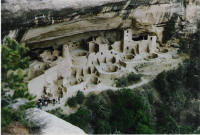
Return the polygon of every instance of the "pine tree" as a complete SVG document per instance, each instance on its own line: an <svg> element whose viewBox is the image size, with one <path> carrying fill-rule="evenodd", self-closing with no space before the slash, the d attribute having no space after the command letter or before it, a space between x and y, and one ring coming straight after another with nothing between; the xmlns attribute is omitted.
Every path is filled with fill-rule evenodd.
<svg viewBox="0 0 200 135"><path fill-rule="evenodd" d="M17 98L25 98L30 100L34 98L28 91L27 82L24 81L25 77L27 77L27 72L26 70L29 66L29 62L30 58L26 55L29 50L25 45L20 44L16 41L11 39L8 37L6 37L2 46L1 51L2 65L1 72L1 90L2 94L1 95L2 115L2 126L4 126L8 125L11 121L15 114L11 108L8 106L14 103Z"/></svg>

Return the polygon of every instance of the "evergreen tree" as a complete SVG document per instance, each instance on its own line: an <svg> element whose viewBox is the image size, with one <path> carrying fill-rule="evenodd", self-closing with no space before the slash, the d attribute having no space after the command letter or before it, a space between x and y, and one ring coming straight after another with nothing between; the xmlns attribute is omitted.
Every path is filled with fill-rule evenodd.
<svg viewBox="0 0 200 135"><path fill-rule="evenodd" d="M13 119L14 118L18 117L19 115L16 116L16 113L8 106L14 103L17 98L25 98L30 100L34 98L33 96L29 94L27 84L24 80L25 77L27 77L27 72L26 70L29 66L29 62L30 58L26 55L29 50L25 45L20 45L17 41L13 40L8 37L6 37L4 42L2 46L1 55L2 60L1 77L1 82L2 86L1 88L2 96L1 94L2 116L2 126L5 126L9 124ZM29 104L28 106L32 106L32 103L31 105Z"/></svg>

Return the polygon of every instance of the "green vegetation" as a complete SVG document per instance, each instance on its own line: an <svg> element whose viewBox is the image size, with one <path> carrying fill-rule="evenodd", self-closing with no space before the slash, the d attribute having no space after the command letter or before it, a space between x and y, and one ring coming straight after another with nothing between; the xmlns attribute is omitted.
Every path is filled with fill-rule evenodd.
<svg viewBox="0 0 200 135"><path fill-rule="evenodd" d="M77 102L76 97L72 97L68 98L66 106L67 104L71 107L76 107L77 106Z"/></svg>
<svg viewBox="0 0 200 135"><path fill-rule="evenodd" d="M75 114L71 114L66 120L71 123L77 126L86 131L90 130L89 129L89 122L91 121L92 115L91 111L84 107L80 107L76 113Z"/></svg>
<svg viewBox="0 0 200 135"><path fill-rule="evenodd" d="M117 130L123 133L154 133L153 125L152 120L151 114L149 111L148 106L144 101L141 94L134 93L129 89L122 89L119 93L118 91L117 97L113 100L114 104L110 107L112 108L111 119L112 120L111 124L114 130Z"/></svg>
<svg viewBox="0 0 200 135"><path fill-rule="evenodd" d="M158 128L158 133L192 133L192 131L194 131L196 127L200 125L200 120L198 115L192 117L190 112L185 116L190 120L187 120L188 124L179 125L178 122L180 122L180 116L181 112L185 110L189 110L193 113L193 109L189 107L192 106L190 101L195 98L198 99L200 98L199 90L200 74L200 66L199 68L200 61L196 59L189 59L191 60L187 60L181 65L180 65L178 69L169 71L167 72L163 72L157 76L157 77L154 81L155 88L157 89L161 96L161 98L164 104L157 106L159 108L163 108L161 109L156 109L160 111L156 114L162 114L157 116L158 120L157 125L158 123L159 130Z"/></svg>
<svg viewBox="0 0 200 135"><path fill-rule="evenodd" d="M82 104L85 98L85 97L82 91L78 91L76 96L77 102L78 104Z"/></svg>
<svg viewBox="0 0 200 135"><path fill-rule="evenodd" d="M121 78L117 78L116 81L116 86L119 87L125 87L130 85L134 83L136 83L141 80L141 75L133 73L131 73L126 76L122 76Z"/></svg>
<svg viewBox="0 0 200 135"><path fill-rule="evenodd" d="M156 130L157 133L168 134L172 133L175 134L181 133L183 134L187 133L191 133L192 131L190 127L188 125L188 127L181 125L178 124L178 123L173 117L170 113L170 111L164 104L158 103L155 105L157 106L156 113L156 117L158 118L156 124L157 129Z"/></svg>
<svg viewBox="0 0 200 135"><path fill-rule="evenodd" d="M17 110L13 110L13 109L9 107L9 105L14 104L18 98L25 98L30 100L34 98L33 96L28 93L27 82L24 81L24 78L27 77L27 72L25 72L25 69L29 67L29 57L26 56L26 52L27 53L29 49L23 45L18 44L15 40L11 40L8 36L4 42L2 46L2 69L1 76L2 82L1 93L2 91L1 99L2 115L1 119L2 127L3 127L7 126L10 122L14 121L18 121L22 123L24 125L29 128L33 128L33 125L25 120L24 115L24 111L28 108L34 107L34 103L33 102L29 102L24 105L20 106Z"/></svg>
<svg viewBox="0 0 200 135"><path fill-rule="evenodd" d="M170 20L169 20L164 28L163 35L163 40L162 38L163 43L165 43L169 40L173 38L175 38L176 34L176 30L175 25L178 18L177 14L176 16L175 14L173 17L172 16Z"/></svg>
<svg viewBox="0 0 200 135"><path fill-rule="evenodd" d="M200 69L199 64L200 66L200 60L198 59L190 59L192 60L187 60L181 65L180 65L178 69L169 71L167 72L163 72L157 76L157 77L154 82L155 86L155 88L159 91L161 95L164 100L167 101L167 105L171 106L172 107L174 106L183 108L186 101L186 99L190 99L191 97L198 98L200 97L199 92L200 73Z"/></svg>
<svg viewBox="0 0 200 135"><path fill-rule="evenodd" d="M115 133L154 133L154 128L150 111L149 107L145 101L144 103L144 100L141 94L135 93L133 92L129 89L120 89L122 90L116 92L108 91L106 92L108 96L106 99L110 101L105 101L101 96L101 94L99 95L92 94L88 97L86 98L86 102L79 108L77 112L68 116L62 114L62 112L58 113L58 111L51 110L53 111L50 112L65 120L81 128L88 133L102 133L106 134Z"/></svg>
<svg viewBox="0 0 200 135"><path fill-rule="evenodd" d="M79 104L82 104L85 98L84 93L82 91L78 91L75 97L74 96L69 98L66 103L65 105L69 105L71 107L76 107L78 103Z"/></svg>
<svg viewBox="0 0 200 135"><path fill-rule="evenodd" d="M177 69L166 72L162 72L162 73L158 75L154 81L154 85L160 94L163 104L156 105L157 109L157 132L160 133L198 133L198 128L200 124L200 118L198 112L196 113L190 100L196 99L200 99L200 54L199 56L200 48L200 29L193 35L188 38L189 40L184 39L180 39L180 52L188 53L190 55L190 59L184 61ZM181 120L181 114L185 117L185 120ZM184 124L178 124L182 122ZM184 115L181 113L184 112Z"/></svg>
<svg viewBox="0 0 200 135"><path fill-rule="evenodd" d="M200 125L194 132L194 134L200 134Z"/></svg>
<svg viewBox="0 0 200 135"><path fill-rule="evenodd" d="M3 118L2 116L1 121L2 127L3 127L7 126L12 120L12 118L14 114L13 110L11 108L7 107L3 107L1 111L2 111L2 114Z"/></svg>
<svg viewBox="0 0 200 135"><path fill-rule="evenodd" d="M189 36L188 35L186 39L185 36L183 39L182 36L180 40L179 38L180 50L180 52L182 52L190 54L190 55L192 58L193 59L199 58L200 56L199 54L200 50L200 38L199 40L200 34L200 22L198 25L198 31L196 33Z"/></svg>

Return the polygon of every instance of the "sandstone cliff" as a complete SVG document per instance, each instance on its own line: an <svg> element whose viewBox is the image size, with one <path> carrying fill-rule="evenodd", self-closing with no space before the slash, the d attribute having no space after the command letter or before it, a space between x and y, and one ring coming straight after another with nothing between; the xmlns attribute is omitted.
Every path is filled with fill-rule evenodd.
<svg viewBox="0 0 200 135"><path fill-rule="evenodd" d="M114 29L121 29L129 27L133 27L139 32L152 32L158 34L161 42L162 38L163 26L164 25L174 16L181 18L183 22L184 21L189 21L198 19L198 13L197 2L190 2L190 1L185 4L184 2L165 0L142 0L138 1L134 0L100 0L98 1L94 0L90 0L86 2L81 0L69 1L61 0L57 1L49 0L48 1L44 0L39 1L33 0L15 1L7 0L2 1L2 18L3 36L11 30L17 30L15 32L18 39L23 39L21 40L34 48L41 47L48 45L58 44L58 39L60 44L67 40L66 37L83 33ZM43 45L40 43L44 43Z"/></svg>

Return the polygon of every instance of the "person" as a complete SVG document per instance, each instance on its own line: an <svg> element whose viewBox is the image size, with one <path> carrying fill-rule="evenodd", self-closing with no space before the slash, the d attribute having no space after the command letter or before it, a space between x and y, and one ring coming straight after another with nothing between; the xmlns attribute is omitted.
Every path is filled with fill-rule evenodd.
<svg viewBox="0 0 200 135"><path fill-rule="evenodd" d="M50 102L50 98L48 96L47 99L48 105Z"/></svg>
<svg viewBox="0 0 200 135"><path fill-rule="evenodd" d="M55 105L55 99L53 99L53 105Z"/></svg>
<svg viewBox="0 0 200 135"><path fill-rule="evenodd" d="M48 100L48 98L45 94L44 101L47 102Z"/></svg>
<svg viewBox="0 0 200 135"><path fill-rule="evenodd" d="M58 97L58 102L60 105L60 97Z"/></svg>
<svg viewBox="0 0 200 135"><path fill-rule="evenodd" d="M45 100L42 100L42 106L45 106Z"/></svg>
<svg viewBox="0 0 200 135"><path fill-rule="evenodd" d="M46 92L47 88L48 87L44 86L43 92L46 96L47 92L47 90Z"/></svg>
<svg viewBox="0 0 200 135"><path fill-rule="evenodd" d="M41 110L42 109L42 105L43 105L41 101L39 106Z"/></svg>
<svg viewBox="0 0 200 135"><path fill-rule="evenodd" d="M40 109L40 104L39 99L36 104L38 109L39 107Z"/></svg>
<svg viewBox="0 0 200 135"><path fill-rule="evenodd" d="M46 99L44 102L45 106L48 106L48 101Z"/></svg>
<svg viewBox="0 0 200 135"><path fill-rule="evenodd" d="M39 100L37 101L41 103L43 101L41 99L37 99Z"/></svg>

